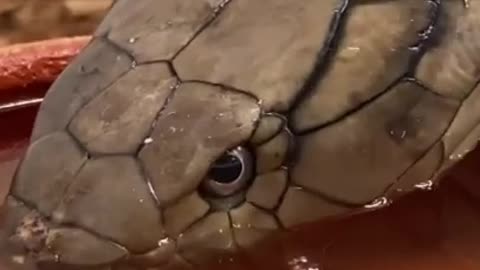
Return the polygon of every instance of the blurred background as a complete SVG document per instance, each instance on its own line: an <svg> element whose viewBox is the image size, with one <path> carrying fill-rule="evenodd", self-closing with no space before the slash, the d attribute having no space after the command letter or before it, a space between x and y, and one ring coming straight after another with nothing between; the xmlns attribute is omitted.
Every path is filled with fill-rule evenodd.
<svg viewBox="0 0 480 270"><path fill-rule="evenodd" d="M28 42L57 37L81 35L90 34L95 28L113 1L114 0L0 0L0 46L4 46L15 43Z"/></svg>

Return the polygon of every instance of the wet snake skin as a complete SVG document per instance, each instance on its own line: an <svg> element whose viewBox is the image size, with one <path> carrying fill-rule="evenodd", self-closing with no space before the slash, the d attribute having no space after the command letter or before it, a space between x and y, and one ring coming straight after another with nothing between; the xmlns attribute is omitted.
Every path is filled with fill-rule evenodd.
<svg viewBox="0 0 480 270"><path fill-rule="evenodd" d="M26 255L42 269L187 269L200 264L210 256L248 248L272 233L317 220L353 213L357 210L388 204L397 197L419 188L431 187L442 173L475 147L480 132L480 1L442 0L183 0L138 0L117 0L96 31L93 39L50 88L39 111L29 148L16 174L8 199L0 239L16 257Z"/></svg>

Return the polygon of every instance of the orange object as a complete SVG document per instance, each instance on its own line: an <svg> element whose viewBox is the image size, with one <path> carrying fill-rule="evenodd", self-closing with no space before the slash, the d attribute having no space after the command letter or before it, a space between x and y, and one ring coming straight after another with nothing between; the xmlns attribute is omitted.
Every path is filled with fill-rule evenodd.
<svg viewBox="0 0 480 270"><path fill-rule="evenodd" d="M55 39L30 43L21 44L0 48L0 91L23 87L27 87L32 84L44 83L48 83L53 81L71 60L86 44L91 37L83 36L82 37Z"/></svg>

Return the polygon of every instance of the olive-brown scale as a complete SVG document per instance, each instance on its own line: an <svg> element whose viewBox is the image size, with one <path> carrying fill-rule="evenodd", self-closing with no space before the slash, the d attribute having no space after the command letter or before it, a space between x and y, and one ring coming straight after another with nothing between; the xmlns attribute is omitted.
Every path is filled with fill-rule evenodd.
<svg viewBox="0 0 480 270"><path fill-rule="evenodd" d="M211 256L250 247L273 232L311 221L348 214L360 209L384 205L397 196L418 188L430 187L440 174L460 159L475 146L480 134L479 88L480 72L480 2L455 0L305 0L206 0L192 1L118 0L97 30L92 41L61 75L48 92L39 112L28 151L17 172L7 202L6 217L0 235L1 246L11 254L13 270L34 262L43 267L60 266L75 269L171 269L199 264ZM26 249L31 256L20 265L18 256L24 256Z"/></svg>

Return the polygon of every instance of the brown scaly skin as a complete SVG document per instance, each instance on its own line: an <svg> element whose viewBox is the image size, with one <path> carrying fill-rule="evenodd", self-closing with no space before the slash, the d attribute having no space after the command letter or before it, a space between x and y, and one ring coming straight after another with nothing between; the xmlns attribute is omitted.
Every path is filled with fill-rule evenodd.
<svg viewBox="0 0 480 270"><path fill-rule="evenodd" d="M475 146L479 137L480 105L480 2L453 0L303 0L202 0L194 1L118 0L97 30L92 41L62 74L50 89L38 115L29 149L16 174L7 203L6 216L0 239L16 258L25 258L44 269L131 269L183 267L199 264L213 256L249 247L273 232L311 221L353 213L361 209L387 204L396 197L435 182L441 173L459 160ZM229 155L237 158L232 164L224 161Z"/></svg>

